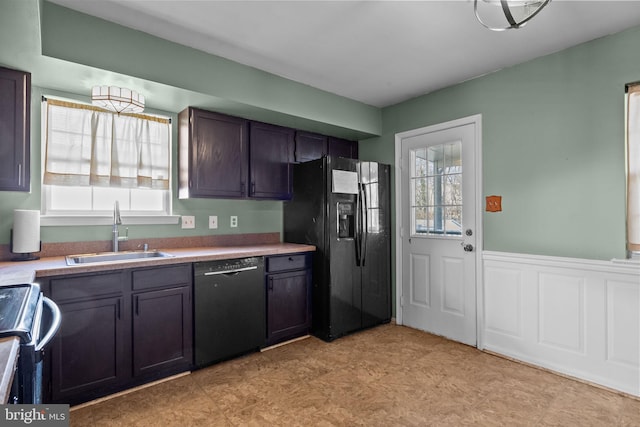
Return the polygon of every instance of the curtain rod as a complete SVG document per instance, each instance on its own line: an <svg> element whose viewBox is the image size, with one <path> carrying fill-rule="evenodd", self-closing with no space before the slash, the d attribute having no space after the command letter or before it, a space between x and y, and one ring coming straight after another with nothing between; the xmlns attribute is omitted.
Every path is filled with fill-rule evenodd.
<svg viewBox="0 0 640 427"><path fill-rule="evenodd" d="M41 95L41 102L47 102L51 101L59 105L67 104L67 106L75 106L92 110L104 112L110 112L110 111L97 107L95 107L89 104L84 104L77 101L68 101L52 98L50 101L45 95ZM173 123L171 117L159 117L151 115L143 114L138 114L122 113L122 115L136 117L148 120L162 121L166 120L169 124Z"/></svg>
<svg viewBox="0 0 640 427"><path fill-rule="evenodd" d="M633 88L640 86L640 81L636 81L638 82L629 83L625 84L625 93L627 93ZM635 89L634 91L636 91Z"/></svg>

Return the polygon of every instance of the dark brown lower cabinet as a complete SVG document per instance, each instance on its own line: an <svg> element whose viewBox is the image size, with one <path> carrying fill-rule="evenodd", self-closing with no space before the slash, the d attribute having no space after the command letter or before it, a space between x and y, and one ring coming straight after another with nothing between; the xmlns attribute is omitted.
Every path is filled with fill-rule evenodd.
<svg viewBox="0 0 640 427"><path fill-rule="evenodd" d="M189 369L192 359L192 335L190 287L184 286L175 288L165 289L140 293L133 296L133 373L134 377L153 375L154 373L177 368Z"/></svg>
<svg viewBox="0 0 640 427"><path fill-rule="evenodd" d="M88 400L121 388L129 376L126 361L128 350L128 326L122 308L124 304L122 295L85 301L63 303L59 304L62 315L61 327L49 352L53 368L51 381L52 387L52 400L56 402L76 403L80 400Z"/></svg>
<svg viewBox="0 0 640 427"><path fill-rule="evenodd" d="M192 365L192 264L174 266L121 270L105 273L83 274L44 279L43 289L60 307L62 318L61 327L45 357L44 398L45 402L77 404L190 369Z"/></svg>
<svg viewBox="0 0 640 427"><path fill-rule="evenodd" d="M291 255L267 257L266 261L267 269L266 283L267 293L267 346L308 334L311 324L311 254L296 254Z"/></svg>

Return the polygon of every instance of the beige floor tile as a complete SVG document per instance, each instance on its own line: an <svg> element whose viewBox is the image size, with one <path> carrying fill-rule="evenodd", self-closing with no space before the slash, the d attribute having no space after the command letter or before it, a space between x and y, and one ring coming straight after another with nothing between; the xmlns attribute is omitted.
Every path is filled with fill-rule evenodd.
<svg viewBox="0 0 640 427"><path fill-rule="evenodd" d="M408 426L626 426L640 427L640 401L482 352L474 348L419 331L395 325L384 325L327 343L312 337L263 352L253 354L196 371L189 375L74 411L71 415L71 426L230 426L302 426L306 427L359 426L375 427Z"/></svg>

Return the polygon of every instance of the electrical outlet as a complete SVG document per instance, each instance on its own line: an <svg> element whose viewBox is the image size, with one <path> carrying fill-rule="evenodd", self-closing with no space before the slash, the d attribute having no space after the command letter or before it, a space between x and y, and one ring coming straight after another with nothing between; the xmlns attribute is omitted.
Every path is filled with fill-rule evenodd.
<svg viewBox="0 0 640 427"><path fill-rule="evenodd" d="M238 217L236 216L231 216L230 219L230 227L234 228L238 227Z"/></svg>
<svg viewBox="0 0 640 427"><path fill-rule="evenodd" d="M216 216L209 216L209 229L217 229L218 227L218 217Z"/></svg>
<svg viewBox="0 0 640 427"><path fill-rule="evenodd" d="M194 229L195 227L195 217L193 216L183 216L181 217L182 225L182 229Z"/></svg>

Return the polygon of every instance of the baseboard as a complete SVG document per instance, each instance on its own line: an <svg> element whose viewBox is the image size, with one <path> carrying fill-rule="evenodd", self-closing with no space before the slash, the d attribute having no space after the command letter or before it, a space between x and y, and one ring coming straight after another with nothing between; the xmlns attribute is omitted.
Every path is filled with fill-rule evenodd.
<svg viewBox="0 0 640 427"><path fill-rule="evenodd" d="M184 372L154 381L119 392L106 396L76 405L72 406L69 411L72 411L80 409L100 403L111 399L129 394L134 392L140 390L162 383L173 380L185 376L189 375L192 373L189 371Z"/></svg>
<svg viewBox="0 0 640 427"><path fill-rule="evenodd" d="M286 345L299 341L306 339L311 337L311 335L307 335L299 337L279 343L260 349L260 352L264 352L270 350Z"/></svg>

